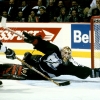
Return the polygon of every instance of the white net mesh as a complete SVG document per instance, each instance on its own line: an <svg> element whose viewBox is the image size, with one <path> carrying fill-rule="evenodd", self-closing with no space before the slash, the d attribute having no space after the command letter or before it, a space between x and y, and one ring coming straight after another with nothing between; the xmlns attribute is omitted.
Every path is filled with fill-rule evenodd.
<svg viewBox="0 0 100 100"><path fill-rule="evenodd" d="M93 19L93 21L94 25L93 23L94 30L94 67L96 68L100 67L100 18L97 18Z"/></svg>

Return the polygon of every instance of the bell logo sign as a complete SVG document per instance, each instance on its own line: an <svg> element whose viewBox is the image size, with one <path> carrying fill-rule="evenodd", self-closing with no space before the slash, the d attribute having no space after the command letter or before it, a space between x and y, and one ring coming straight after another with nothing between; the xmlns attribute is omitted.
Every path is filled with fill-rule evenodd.
<svg viewBox="0 0 100 100"><path fill-rule="evenodd" d="M74 34L74 38L72 39L74 39L74 43L82 43L80 42L85 43L91 43L91 34L89 30L89 34L81 34L83 33L79 30L74 30L73 34L74 32L73 36Z"/></svg>

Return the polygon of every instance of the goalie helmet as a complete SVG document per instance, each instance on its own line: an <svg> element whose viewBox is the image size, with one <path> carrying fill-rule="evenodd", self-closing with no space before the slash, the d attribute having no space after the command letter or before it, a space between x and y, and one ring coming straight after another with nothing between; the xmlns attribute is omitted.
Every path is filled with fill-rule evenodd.
<svg viewBox="0 0 100 100"><path fill-rule="evenodd" d="M71 48L68 46L66 46L62 48L61 51L61 55L64 62L65 62L71 58Z"/></svg>

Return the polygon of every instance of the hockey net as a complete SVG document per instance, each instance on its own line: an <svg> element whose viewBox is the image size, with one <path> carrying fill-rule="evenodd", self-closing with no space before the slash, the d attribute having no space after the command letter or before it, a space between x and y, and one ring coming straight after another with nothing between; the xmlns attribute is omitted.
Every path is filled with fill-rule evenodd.
<svg viewBox="0 0 100 100"><path fill-rule="evenodd" d="M93 16L91 19L91 67L94 68L99 68L100 66L100 16Z"/></svg>

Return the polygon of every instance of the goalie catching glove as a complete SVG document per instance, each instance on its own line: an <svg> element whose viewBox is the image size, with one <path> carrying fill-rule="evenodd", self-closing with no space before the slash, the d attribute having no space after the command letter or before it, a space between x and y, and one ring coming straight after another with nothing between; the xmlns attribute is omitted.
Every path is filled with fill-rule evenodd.
<svg viewBox="0 0 100 100"><path fill-rule="evenodd" d="M16 59L16 55L14 51L13 50L8 48L5 46L4 47L1 41L0 42L0 52L2 52L6 54L6 58L11 59Z"/></svg>

